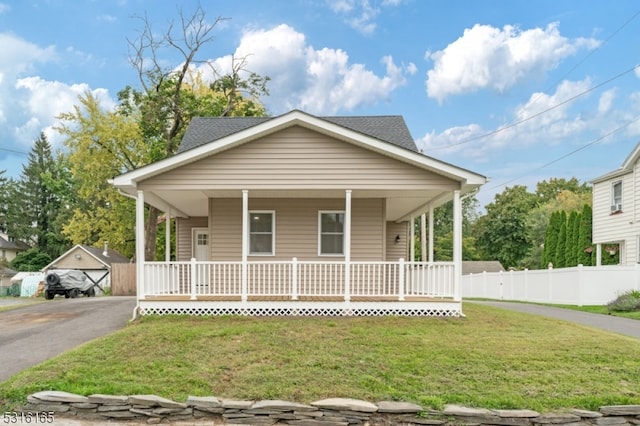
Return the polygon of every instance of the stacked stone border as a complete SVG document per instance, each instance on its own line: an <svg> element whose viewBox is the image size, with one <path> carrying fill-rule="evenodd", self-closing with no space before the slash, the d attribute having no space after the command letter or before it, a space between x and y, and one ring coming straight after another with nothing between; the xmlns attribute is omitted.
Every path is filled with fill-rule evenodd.
<svg viewBox="0 0 640 426"><path fill-rule="evenodd" d="M190 396L184 404L154 395L113 396L100 394L84 396L58 391L43 391L28 396L23 412L36 413L50 413L57 418L75 418L93 421L132 421L150 424L172 423L183 421L211 421L215 424L326 426L369 425L373 426L394 425L445 425L551 426L555 425L578 426L629 426L640 425L640 405L617 405L600 407L599 411L573 410L543 414L530 410L493 410L472 408L448 404L443 411L424 410L421 406L406 402L384 401L376 403L346 398L331 398L304 404L279 400L250 401Z"/></svg>

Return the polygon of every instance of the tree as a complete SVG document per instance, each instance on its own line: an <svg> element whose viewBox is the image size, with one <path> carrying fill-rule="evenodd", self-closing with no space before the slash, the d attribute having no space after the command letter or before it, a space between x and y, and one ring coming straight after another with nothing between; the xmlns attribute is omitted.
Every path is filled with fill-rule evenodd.
<svg viewBox="0 0 640 426"><path fill-rule="evenodd" d="M123 172L132 170L149 162L149 154L138 125L139 121L137 114L123 114L118 111L107 111L101 108L98 100L89 92L79 98L80 105L74 106L73 111L60 116L61 126L56 129L65 137L64 144L70 150L67 158L69 171L75 183L74 188L77 199L70 219L63 228L64 234L75 244L102 245L106 240L115 249L126 256L133 256L134 246L131 230L135 228L135 206L133 201L119 195L116 189L108 183L109 179Z"/></svg>
<svg viewBox="0 0 640 426"><path fill-rule="evenodd" d="M10 180L5 176L6 170L0 170L0 232L7 233L7 214L9 202L10 188Z"/></svg>
<svg viewBox="0 0 640 426"><path fill-rule="evenodd" d="M493 259L498 260L506 267L518 267L520 263L526 256L531 244L526 222L527 214L539 204L536 195L527 192L526 186L518 185L506 189L501 193L496 195L493 202L486 206L487 214L478 219L475 229L477 247L484 259Z"/></svg>
<svg viewBox="0 0 640 426"><path fill-rule="evenodd" d="M54 157L45 134L41 133L29 154L28 161L23 167L23 171L11 195L11 201L7 206L7 230L10 235L35 246L41 251L53 258L60 254L64 245L61 241L59 231L55 225L57 219L61 216L63 207L62 199L51 182L59 178L61 165Z"/></svg>
<svg viewBox="0 0 640 426"><path fill-rule="evenodd" d="M37 248L31 248L31 249L18 253L14 259L10 262L9 266L16 271L25 272L32 272L39 271L53 260L48 254L41 251Z"/></svg>
<svg viewBox="0 0 640 426"><path fill-rule="evenodd" d="M566 246L567 238L567 219L566 214L563 210L560 214L560 220L559 218L560 225L555 255L555 259L554 268L561 268L566 266L565 250Z"/></svg>
<svg viewBox="0 0 640 426"><path fill-rule="evenodd" d="M575 211L571 211L568 217L566 233L565 252L565 266L567 267L576 266L576 238L575 233L578 229L576 226L578 220L578 216Z"/></svg>
<svg viewBox="0 0 640 426"><path fill-rule="evenodd" d="M593 253L592 236L592 209L590 205L586 204L583 207L580 217L578 243L577 247L578 257L577 262L586 266L595 265L595 254Z"/></svg>
<svg viewBox="0 0 640 426"><path fill-rule="evenodd" d="M566 191L575 194L581 195L586 194L590 196L591 192L591 188L585 183L580 184L579 180L573 176L571 179L567 180L564 178L552 178L547 181L545 180L537 184L536 189L536 194L538 197L540 205L556 200L561 192Z"/></svg>
<svg viewBox="0 0 640 426"><path fill-rule="evenodd" d="M159 160L175 153L190 119L195 115L221 116L234 115L265 115L266 111L258 101L258 96L267 94L266 86L268 79L246 71L246 58L233 58L230 72L220 74L209 61L198 60L197 56L202 48L213 41L212 30L226 18L218 17L210 24L201 6L189 17L179 11L180 26L176 28L172 22L163 34L153 30L147 18L141 18L143 27L138 38L128 41L130 50L129 60L138 73L142 88L140 92L129 87L120 93L122 111L139 111L141 133L149 148L150 161ZM145 230L145 259L153 259L156 251L156 239L159 210L149 206ZM196 64L207 64L213 72L213 80L204 96L202 81L198 76L188 81ZM177 54L181 59L179 66L165 66L161 54L167 50L171 56Z"/></svg>

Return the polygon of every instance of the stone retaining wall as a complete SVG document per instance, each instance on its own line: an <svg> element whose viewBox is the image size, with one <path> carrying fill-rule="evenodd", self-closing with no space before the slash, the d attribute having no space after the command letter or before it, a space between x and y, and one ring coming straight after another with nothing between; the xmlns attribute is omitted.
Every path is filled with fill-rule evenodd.
<svg viewBox="0 0 640 426"><path fill-rule="evenodd" d="M565 412L541 414L530 410L494 410L470 408L448 404L443 411L428 411L415 404L402 402L382 401L375 404L366 401L344 398L332 398L305 404L276 400L249 401L190 396L184 404L153 395L114 396L110 395L91 395L87 397L59 391L45 391L30 395L23 412L53 412L55 417L75 417L81 419L107 421L112 420L145 422L149 424L171 423L181 421L208 420L220 424L316 426L383 425L442 425L446 426L461 425L534 426L562 425L569 426L629 426L640 425L640 405L604 406L597 411L571 410Z"/></svg>

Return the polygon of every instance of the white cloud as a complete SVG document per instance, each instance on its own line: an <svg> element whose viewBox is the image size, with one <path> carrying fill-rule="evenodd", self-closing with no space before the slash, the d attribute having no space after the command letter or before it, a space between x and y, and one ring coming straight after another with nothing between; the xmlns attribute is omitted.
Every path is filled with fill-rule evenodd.
<svg viewBox="0 0 640 426"><path fill-rule="evenodd" d="M474 92L484 88L488 88L501 92L534 76L541 76L548 70L555 68L561 60L583 48L594 49L599 45L599 40L582 38L570 40L561 35L557 23L553 23L544 28L536 28L523 31L516 27L508 25L501 29L486 25L477 24L470 29L466 29L462 36L442 50L432 53L428 53L428 57L434 61L434 67L428 71L426 84L428 96L441 102L448 96Z"/></svg>
<svg viewBox="0 0 640 426"><path fill-rule="evenodd" d="M601 115L610 111L613 105L616 95L617 90L615 88L606 91L600 96L598 106L598 111Z"/></svg>
<svg viewBox="0 0 640 426"><path fill-rule="evenodd" d="M352 110L363 105L372 105L389 98L393 91L406 83L407 76L416 73L416 66L411 63L407 65L396 65L390 56L380 58L385 70L383 76L379 76L363 64L350 63L348 54L341 49L323 48L317 50L306 43L305 36L289 26L283 24L269 30L257 30L245 32L234 55L246 58L248 70L271 78L268 85L270 96L264 100L272 113L282 113L294 108L301 109L313 114L334 114L341 110ZM229 72L230 68L231 56L226 56L211 61L219 74ZM199 68L205 74L210 74L209 66L205 65Z"/></svg>
<svg viewBox="0 0 640 426"><path fill-rule="evenodd" d="M5 3L0 3L0 14L2 14L11 10L11 6Z"/></svg>
<svg viewBox="0 0 640 426"><path fill-rule="evenodd" d="M24 122L16 126L14 133L17 141L29 145L39 132L44 130L53 146L59 137L52 128L58 123L57 116L63 113L72 111L74 105L78 105L78 97L86 92L90 92L100 101L100 105L107 109L115 108L115 103L110 97L106 89L92 89L86 84L76 84L70 85L56 81L47 81L37 77L28 77L17 80L16 87L22 100L19 104L29 118Z"/></svg>
<svg viewBox="0 0 640 426"><path fill-rule="evenodd" d="M581 102L584 97L575 97L591 88L591 81L587 79L580 81L563 81L557 87L554 94L536 93L531 95L528 101L518 107L512 112L510 121L494 130L484 129L477 123L449 128L440 133L432 132L419 139L417 143L428 155L460 153L463 157L472 157L482 163L492 156L492 152L513 148L521 148L536 144L540 147L559 144L575 138L587 130L598 130L606 119L608 109L593 111L589 113L574 111L574 104ZM610 97L606 92L602 98L601 103ZM579 103L580 107L585 107L585 103Z"/></svg>
<svg viewBox="0 0 640 426"><path fill-rule="evenodd" d="M383 8L398 7L404 0L326 0L327 5L335 13L342 16L345 22L352 28L365 35L370 35L374 33L377 28L376 18L381 14Z"/></svg>

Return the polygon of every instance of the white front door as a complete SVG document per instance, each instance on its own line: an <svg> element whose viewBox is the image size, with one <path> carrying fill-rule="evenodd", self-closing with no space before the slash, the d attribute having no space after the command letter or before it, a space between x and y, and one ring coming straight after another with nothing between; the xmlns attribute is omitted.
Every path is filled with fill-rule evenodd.
<svg viewBox="0 0 640 426"><path fill-rule="evenodd" d="M211 260L209 256L209 234L207 228L193 228L193 257L198 261L207 261Z"/></svg>

